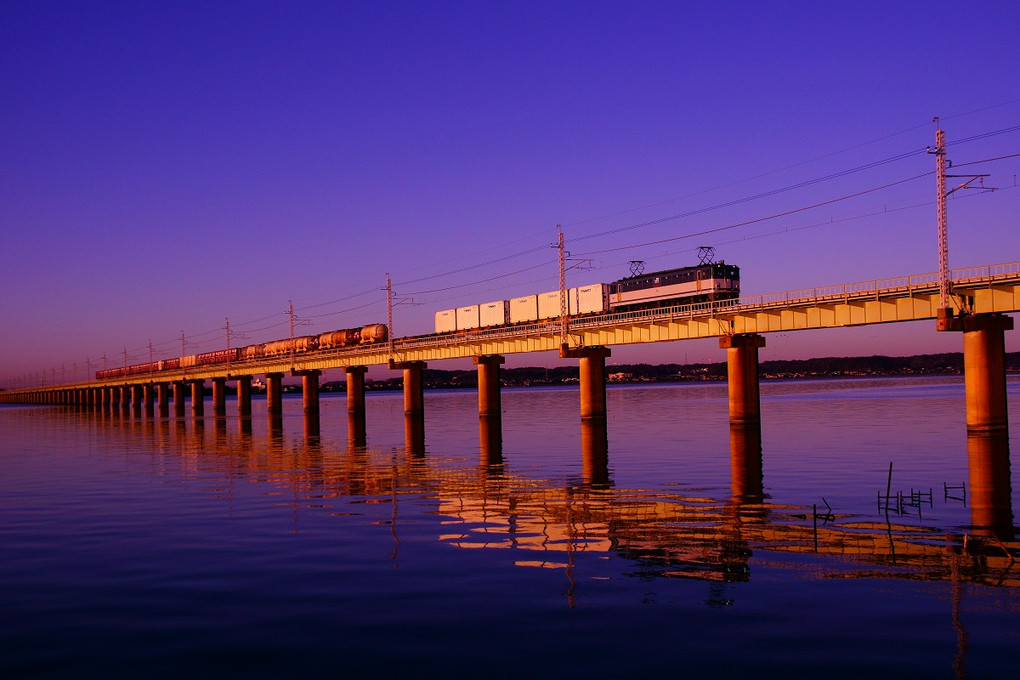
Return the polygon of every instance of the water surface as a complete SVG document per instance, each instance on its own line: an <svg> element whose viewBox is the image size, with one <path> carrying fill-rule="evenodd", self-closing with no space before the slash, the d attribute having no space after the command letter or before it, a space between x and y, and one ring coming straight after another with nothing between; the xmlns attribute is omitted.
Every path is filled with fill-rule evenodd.
<svg viewBox="0 0 1020 680"><path fill-rule="evenodd" d="M1017 440L968 440L960 378L763 382L761 443L729 428L725 384L609 386L606 432L582 429L576 388L504 389L502 437L480 437L474 391L428 391L424 443L406 440L401 394L368 392L366 446L351 446L344 397L323 394L319 436L307 438L300 399L285 399L281 429L271 429L261 400L247 429L229 403L227 419L178 420L90 413L40 406L0 408L0 672L5 677L179 677L186 674L227 677L340 676L557 677L728 677L741 672L790 677L859 677L864 674L923 673L928 677L1012 678L1020 666L1020 582L1013 514L1018 501L1007 463ZM994 475L971 470L974 461L1007 461ZM1011 420L1015 429L1020 382L1009 381Z"/></svg>

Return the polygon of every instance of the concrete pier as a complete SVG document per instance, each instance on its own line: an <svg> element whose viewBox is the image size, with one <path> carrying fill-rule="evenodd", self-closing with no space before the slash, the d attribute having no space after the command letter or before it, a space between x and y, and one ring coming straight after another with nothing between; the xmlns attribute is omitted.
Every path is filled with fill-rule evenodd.
<svg viewBox="0 0 1020 680"><path fill-rule="evenodd" d="M365 446L366 442L365 376L368 367L362 366L352 366L346 368L346 396L348 415L348 426L349 442L351 446Z"/></svg>
<svg viewBox="0 0 1020 680"><path fill-rule="evenodd" d="M1008 418L1006 389L1004 331L1013 329L1014 323L1011 317L999 314L988 314L953 316L951 310L939 310L937 325L938 331L957 331L963 333L964 356L964 371L968 433L1008 431Z"/></svg>
<svg viewBox="0 0 1020 680"><path fill-rule="evenodd" d="M282 381L283 373L266 373L266 390L267 412L271 418L282 416Z"/></svg>
<svg viewBox="0 0 1020 680"><path fill-rule="evenodd" d="M321 374L321 370L314 369L305 371L292 371L293 376L299 376L302 378L303 412L307 415L313 415L317 417L320 411L319 394L319 378Z"/></svg>
<svg viewBox="0 0 1020 680"><path fill-rule="evenodd" d="M608 347L597 346L573 348L563 345L560 350L560 358L579 358L580 396L580 413L582 421L587 420L594 420L605 421L607 417L606 396L606 382L605 359L611 355L611 351Z"/></svg>
<svg viewBox="0 0 1020 680"><path fill-rule="evenodd" d="M238 414L241 419L250 418L251 414L251 392L252 376L248 375L236 376L236 388L238 404Z"/></svg>
<svg viewBox="0 0 1020 680"><path fill-rule="evenodd" d="M119 388L120 396L120 401L121 413L124 415L128 415L131 407L131 387L128 385L123 385Z"/></svg>
<svg viewBox="0 0 1020 680"><path fill-rule="evenodd" d="M174 412L176 418L184 418L185 414L185 394L186 382L182 381L175 381L173 384L173 394Z"/></svg>
<svg viewBox="0 0 1020 680"><path fill-rule="evenodd" d="M212 377L212 391L213 413L216 418L223 418L226 414L226 408L225 389L226 377Z"/></svg>
<svg viewBox="0 0 1020 680"><path fill-rule="evenodd" d="M165 418L169 416L169 387L167 383L159 383L156 385L157 399L157 408L160 417Z"/></svg>
<svg viewBox="0 0 1020 680"><path fill-rule="evenodd" d="M197 418L201 418L204 414L204 387L205 381L200 379L190 381L191 387L192 415Z"/></svg>
<svg viewBox="0 0 1020 680"><path fill-rule="evenodd" d="M109 397L108 402L109 408L111 415L116 415L119 413L121 392L119 387L110 387L106 389Z"/></svg>
<svg viewBox="0 0 1020 680"><path fill-rule="evenodd" d="M500 365L506 362L502 355L482 355L473 358L473 362L477 367L479 416L485 418L501 416L501 402Z"/></svg>
<svg viewBox="0 0 1020 680"><path fill-rule="evenodd" d="M131 397L131 408L133 415L140 416L142 412L142 392L143 390L142 385L134 385L130 387Z"/></svg>
<svg viewBox="0 0 1020 680"><path fill-rule="evenodd" d="M760 422L760 402L758 349L765 346L765 338L757 334L738 334L719 338L720 347L727 350L728 385L729 395L729 418L731 424L754 423Z"/></svg>
<svg viewBox="0 0 1020 680"><path fill-rule="evenodd" d="M300 376L302 380L302 390L303 412L306 440L309 444L318 443L320 434L320 414L319 381L321 370L314 369L303 371L292 371L292 376Z"/></svg>
<svg viewBox="0 0 1020 680"><path fill-rule="evenodd" d="M397 363L391 361L389 365L390 369L399 369L403 371L404 414L408 416L415 415L424 416L424 395L423 372L427 365L425 361L416 361Z"/></svg>
<svg viewBox="0 0 1020 680"><path fill-rule="evenodd" d="M143 396L142 394L144 415L148 418L154 417L154 385L151 383L146 383L142 385Z"/></svg>

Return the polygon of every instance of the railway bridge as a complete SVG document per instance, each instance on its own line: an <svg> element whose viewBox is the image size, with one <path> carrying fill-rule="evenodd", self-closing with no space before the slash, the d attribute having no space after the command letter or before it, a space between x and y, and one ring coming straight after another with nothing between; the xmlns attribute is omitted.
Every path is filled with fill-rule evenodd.
<svg viewBox="0 0 1020 680"><path fill-rule="evenodd" d="M506 354L557 350L562 358L580 361L580 417L586 423L606 422L606 360L613 346L716 337L727 352L730 422L738 426L760 423L758 352L768 333L932 319L934 331L961 333L964 357L968 430L974 432L1007 430L1004 354L1004 332L1013 328L1013 318L1006 314L1020 311L1020 261L950 271L951 293L947 307L940 302L940 276L935 273L820 287L721 302L689 304L650 310L620 312L445 334L393 338L375 345L329 349L206 366L195 366L142 374L0 392L0 402L68 405L103 410L169 415L171 393L176 417L183 417L189 390L193 415L203 416L206 380L212 383L212 407L217 416L226 415L225 382L236 380L239 416L250 418L252 378L264 374L267 386L267 408L271 421L282 414L282 378L287 375L302 377L306 419L313 431L318 431L319 377L325 369L346 369L348 410L354 439L364 438L364 376L368 366L383 365L403 372L404 407L411 441L423 430L424 406L422 373L428 362L471 357L478 368L479 412L484 432L499 433L500 395L500 367Z"/></svg>

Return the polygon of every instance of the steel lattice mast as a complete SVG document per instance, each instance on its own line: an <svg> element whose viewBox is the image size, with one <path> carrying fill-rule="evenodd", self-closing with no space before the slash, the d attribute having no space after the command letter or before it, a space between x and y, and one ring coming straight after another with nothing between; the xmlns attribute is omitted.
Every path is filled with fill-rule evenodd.
<svg viewBox="0 0 1020 680"><path fill-rule="evenodd" d="M567 344L567 319L568 309L566 287L565 260L566 256L564 236L562 230L561 225L557 225L558 233L557 247L558 251L559 280L560 298L560 341L561 345Z"/></svg>
<svg viewBox="0 0 1020 680"><path fill-rule="evenodd" d="M392 310L393 306L392 285L390 274L386 273L386 280L387 308L387 332L388 354L392 357L394 350L393 327L393 314Z"/></svg>
<svg viewBox="0 0 1020 680"><path fill-rule="evenodd" d="M939 118L935 116L934 121L937 127L935 148L931 151L936 157L937 206L938 226L939 287L940 299L940 308L945 309L949 307L948 245L947 214L947 196L945 187L946 169L945 134L939 124Z"/></svg>

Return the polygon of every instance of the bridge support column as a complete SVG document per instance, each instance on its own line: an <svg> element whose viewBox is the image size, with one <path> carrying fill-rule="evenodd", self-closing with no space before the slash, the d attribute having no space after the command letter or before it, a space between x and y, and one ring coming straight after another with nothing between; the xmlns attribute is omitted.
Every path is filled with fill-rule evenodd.
<svg viewBox="0 0 1020 680"><path fill-rule="evenodd" d="M160 417L165 418L169 416L169 387L167 383L159 383L156 385L157 401L157 407Z"/></svg>
<svg viewBox="0 0 1020 680"><path fill-rule="evenodd" d="M758 367L758 349L765 346L765 338L757 334L738 334L719 338L720 347L727 350L728 385L729 393L729 418L731 424L760 423L760 397Z"/></svg>
<svg viewBox="0 0 1020 680"><path fill-rule="evenodd" d="M283 373L266 373L266 389L267 411L271 419L282 417L282 381Z"/></svg>
<svg viewBox="0 0 1020 680"><path fill-rule="evenodd" d="M478 393L479 417L501 417L500 365L506 362L502 355L484 355L474 357L473 362L478 368Z"/></svg>
<svg viewBox="0 0 1020 680"><path fill-rule="evenodd" d="M414 361L398 363L391 360L389 365L390 369L401 369L403 373L403 383L404 411L405 415L424 415L424 393L423 372L427 365L425 361Z"/></svg>
<svg viewBox="0 0 1020 680"><path fill-rule="evenodd" d="M365 376L368 367L362 366L351 366L346 368L346 395L348 415L348 423L349 445L354 446L364 446L366 442Z"/></svg>
<svg viewBox="0 0 1020 680"><path fill-rule="evenodd" d="M142 410L142 385L133 385L130 387L131 397L131 411L136 417L141 416Z"/></svg>
<svg viewBox="0 0 1020 680"><path fill-rule="evenodd" d="M319 394L319 377L321 374L321 370L315 369L310 370L298 371L292 371L292 375L296 377L300 376L302 380L303 410L304 414L313 414L317 417L320 411Z"/></svg>
<svg viewBox="0 0 1020 680"><path fill-rule="evenodd" d="M250 418L251 414L251 393L252 375L236 376L236 386L238 405L238 414L241 419Z"/></svg>
<svg viewBox="0 0 1020 680"><path fill-rule="evenodd" d="M424 417L424 392L423 371L427 364L423 361L414 361L398 363L390 360L389 365L390 369L401 369L403 373L403 389L405 424L405 449L408 454L414 456L420 456L424 454L424 440L425 436Z"/></svg>
<svg viewBox="0 0 1020 680"><path fill-rule="evenodd" d="M175 381L173 384L173 394L174 410L176 418L183 418L185 415L185 394L186 382L182 381Z"/></svg>
<svg viewBox="0 0 1020 680"><path fill-rule="evenodd" d="M1006 389L1004 331L1014 329L1013 318L999 314L981 314L954 317L951 310L940 308L936 327L940 331L958 331L963 333L964 357L964 371L968 432L974 433L1000 431L1008 431L1008 419Z"/></svg>
<svg viewBox="0 0 1020 680"><path fill-rule="evenodd" d="M479 439L482 464L487 466L496 465L502 462L502 423L500 367L506 360L502 355L484 355L474 357L473 362L477 367L479 418Z"/></svg>
<svg viewBox="0 0 1020 680"><path fill-rule="evenodd" d="M214 418L224 418L226 414L225 385L226 377L211 377L212 387L213 412Z"/></svg>
<svg viewBox="0 0 1020 680"><path fill-rule="evenodd" d="M310 442L316 441L320 433L320 421L319 378L322 370L313 369L301 371L292 371L292 376L300 376L302 380L302 389L303 409L306 439Z"/></svg>
<svg viewBox="0 0 1020 680"><path fill-rule="evenodd" d="M605 359L612 354L609 348L601 346L570 348L563 344L560 351L560 358L579 358L580 394L580 408L582 420L594 420L605 421L607 417L606 398L606 382Z"/></svg>
<svg viewBox="0 0 1020 680"><path fill-rule="evenodd" d="M107 388L109 399L109 408L111 415L118 415L120 408L120 398L121 396L120 387L112 386Z"/></svg>
<svg viewBox="0 0 1020 680"><path fill-rule="evenodd" d="M201 418L204 414L204 380L201 379L191 380L191 389L192 413L194 417Z"/></svg>
<svg viewBox="0 0 1020 680"><path fill-rule="evenodd" d="M149 418L154 417L154 385L151 383L146 383L142 386L143 396L142 394L144 409L144 415Z"/></svg>
<svg viewBox="0 0 1020 680"><path fill-rule="evenodd" d="M131 389L129 385L122 385L120 388L120 405L122 414L128 415L130 410L131 405L130 401Z"/></svg>

